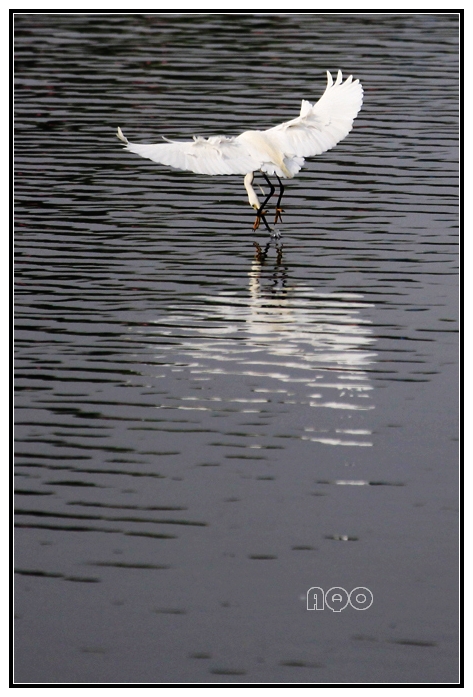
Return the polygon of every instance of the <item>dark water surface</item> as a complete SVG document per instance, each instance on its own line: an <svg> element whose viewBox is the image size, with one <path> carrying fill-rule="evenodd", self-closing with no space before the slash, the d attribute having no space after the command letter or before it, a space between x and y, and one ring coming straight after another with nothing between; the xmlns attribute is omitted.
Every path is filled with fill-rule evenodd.
<svg viewBox="0 0 473 697"><path fill-rule="evenodd" d="M66 14L16 15L16 524L16 682L280 683L447 682L457 681L457 138L458 24L457 15L102 15ZM351 134L333 150L308 163L286 189L282 254L271 248L265 261L256 260L253 242L266 243L264 230L255 233L241 177L208 177L170 170L123 151L114 135L117 125L135 142L262 129L297 116L302 97L315 102L325 87L325 71L339 69L362 80L366 101ZM375 600L367 610L307 611L306 594L311 587L368 588Z"/></svg>

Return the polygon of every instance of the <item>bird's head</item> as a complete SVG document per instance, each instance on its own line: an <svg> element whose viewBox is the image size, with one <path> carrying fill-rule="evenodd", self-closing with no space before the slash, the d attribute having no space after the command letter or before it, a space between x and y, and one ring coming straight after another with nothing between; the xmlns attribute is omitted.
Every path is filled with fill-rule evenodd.
<svg viewBox="0 0 473 697"><path fill-rule="evenodd" d="M244 183L246 190L248 194L248 198L250 206L254 208L255 210L259 210L260 206L260 203L256 194L252 186L252 183L255 175L251 172L246 175L244 179Z"/></svg>

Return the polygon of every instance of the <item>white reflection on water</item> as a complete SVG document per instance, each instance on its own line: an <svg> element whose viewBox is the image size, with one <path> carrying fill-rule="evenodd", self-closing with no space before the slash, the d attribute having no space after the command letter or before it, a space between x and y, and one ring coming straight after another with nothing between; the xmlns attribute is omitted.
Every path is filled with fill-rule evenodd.
<svg viewBox="0 0 473 697"><path fill-rule="evenodd" d="M369 394L373 389L365 369L374 361L375 353L365 351L374 342L369 321L361 316L361 310L367 307L361 294L349 293L317 293L311 288L303 286L288 287L284 267L276 266L270 278L263 276L261 263L255 262L249 275L251 300L247 325L250 345L264 342L269 354L285 359L279 364L291 368L295 367L310 371L310 376L296 379L305 381L308 388L316 387L318 392L309 394L311 407L341 410L374 410L374 405L369 402ZM370 446L372 442L355 438L346 438L347 434L370 435L371 431L364 429L335 429L336 435L323 435L324 430L309 426L304 428L302 439L329 445ZM335 400L326 397L331 394L336 394ZM280 378L291 382L295 378Z"/></svg>
<svg viewBox="0 0 473 697"><path fill-rule="evenodd" d="M225 408L245 414L266 412L275 400L298 415L298 438L326 445L371 446L370 433L361 414L375 408L370 398L373 389L368 372L372 367L376 354L370 350L374 341L370 321L362 315L368 306L361 294L341 292L318 292L308 286L288 281L286 267L277 262L272 269L255 260L249 272L249 294L244 296L239 291L222 292L212 297L195 297L186 317L179 311L171 313L171 323L180 327L179 352L193 380L212 385L205 396L193 395L181 396L178 408L189 411L214 411ZM251 378L251 386L243 390L243 394L233 394L228 382L219 385L218 379L231 376L240 387Z"/></svg>

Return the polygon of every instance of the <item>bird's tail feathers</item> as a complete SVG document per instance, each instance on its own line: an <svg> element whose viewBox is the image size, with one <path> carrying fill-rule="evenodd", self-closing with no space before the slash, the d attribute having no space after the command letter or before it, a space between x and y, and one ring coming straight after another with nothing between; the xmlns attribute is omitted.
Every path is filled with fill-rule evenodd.
<svg viewBox="0 0 473 697"><path fill-rule="evenodd" d="M117 138L118 138L123 142L127 145L129 141L128 140L124 135L120 127L118 127L117 132Z"/></svg>

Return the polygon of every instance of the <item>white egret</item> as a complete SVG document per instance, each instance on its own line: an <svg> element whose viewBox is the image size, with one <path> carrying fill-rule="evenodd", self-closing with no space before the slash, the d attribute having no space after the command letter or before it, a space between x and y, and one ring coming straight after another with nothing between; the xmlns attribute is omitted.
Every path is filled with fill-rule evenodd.
<svg viewBox="0 0 473 697"><path fill-rule="evenodd" d="M274 222L282 221L281 201L284 190L281 178L293 178L303 166L305 158L313 157L330 149L347 136L362 105L363 91L360 81L349 76L343 83L342 72L338 71L337 80L333 81L331 73L327 71L327 86L321 98L314 105L302 99L300 116L264 131L246 131L236 137L216 136L205 138L195 135L192 141L172 141L163 137L166 142L157 144L138 144L129 142L118 126L117 137L126 144L125 149L153 161L179 169L207 175L245 175L244 182L250 204L257 212L253 229L258 229L261 219L272 237L280 237L279 233L272 231L265 218L265 207L276 190L267 175L275 175L279 185L279 191ZM270 189L261 205L252 184L256 172L261 172Z"/></svg>

